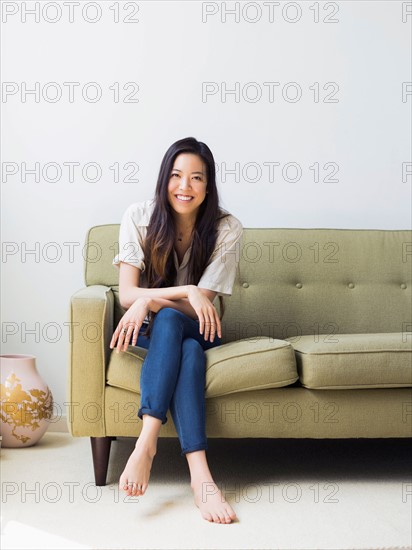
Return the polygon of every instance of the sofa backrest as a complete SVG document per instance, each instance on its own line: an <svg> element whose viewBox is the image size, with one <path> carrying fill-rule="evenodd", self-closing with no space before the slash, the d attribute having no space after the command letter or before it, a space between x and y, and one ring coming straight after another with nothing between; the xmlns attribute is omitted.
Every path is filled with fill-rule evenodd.
<svg viewBox="0 0 412 550"><path fill-rule="evenodd" d="M315 341L320 333L325 341L334 339L334 334L359 333L402 332L411 339L412 323L412 232L408 230L251 228L245 228L242 243L238 250L240 259L232 296L224 298L225 312L222 322L222 343L258 336L266 336L282 339L313 334ZM118 269L111 264L118 249L119 223L92 227L87 233L84 272L86 286L98 284L112 287L115 295L115 324L124 313L118 301ZM219 301L217 297L214 303L219 311Z"/></svg>

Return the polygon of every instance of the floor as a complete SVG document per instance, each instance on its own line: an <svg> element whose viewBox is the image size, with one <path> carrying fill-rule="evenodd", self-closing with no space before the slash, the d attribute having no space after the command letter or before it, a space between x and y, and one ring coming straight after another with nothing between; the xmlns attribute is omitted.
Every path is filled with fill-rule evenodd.
<svg viewBox="0 0 412 550"><path fill-rule="evenodd" d="M147 492L143 497L128 498L119 493L117 483L134 445L134 439L120 438L113 442L107 487L95 487L89 438L73 438L69 433L47 432L37 445L23 449L1 448L0 470L2 483L1 528L3 549L187 549L367 549L412 548L412 504L411 439L331 440L209 439L208 462L216 482L236 512L239 520L228 525L210 523L203 519L193 501L186 459L180 456L180 446L177 439L160 437Z"/></svg>

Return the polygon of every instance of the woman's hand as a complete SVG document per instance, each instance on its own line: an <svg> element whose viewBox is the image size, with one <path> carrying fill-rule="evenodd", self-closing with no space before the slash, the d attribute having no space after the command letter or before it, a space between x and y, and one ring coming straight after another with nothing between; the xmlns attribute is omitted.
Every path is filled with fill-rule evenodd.
<svg viewBox="0 0 412 550"><path fill-rule="evenodd" d="M187 298L197 315L199 320L199 330L201 335L205 329L204 339L207 341L210 335L210 341L213 342L216 331L220 339L221 337L221 325L217 310L211 302L200 290L196 285L189 285L188 295Z"/></svg>
<svg viewBox="0 0 412 550"><path fill-rule="evenodd" d="M114 333L110 344L110 348L114 347L118 338L117 351L118 354L124 342L123 352L124 350L125 352L130 342L134 346L136 345L140 329L146 316L150 310L149 305L150 300L146 298L138 298L127 311L120 321ZM129 341L132 336L132 342Z"/></svg>

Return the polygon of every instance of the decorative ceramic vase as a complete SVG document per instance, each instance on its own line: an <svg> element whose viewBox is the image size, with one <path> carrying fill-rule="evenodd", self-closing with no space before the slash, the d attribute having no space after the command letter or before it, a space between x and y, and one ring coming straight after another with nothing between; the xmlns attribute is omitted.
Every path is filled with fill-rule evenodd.
<svg viewBox="0 0 412 550"><path fill-rule="evenodd" d="M27 447L36 444L45 433L49 425L49 420L52 416L53 410L53 397L51 391L41 377L36 367L36 357L29 355L0 355L0 370L1 374L0 387L1 392L0 403L0 432L2 436L2 447Z"/></svg>

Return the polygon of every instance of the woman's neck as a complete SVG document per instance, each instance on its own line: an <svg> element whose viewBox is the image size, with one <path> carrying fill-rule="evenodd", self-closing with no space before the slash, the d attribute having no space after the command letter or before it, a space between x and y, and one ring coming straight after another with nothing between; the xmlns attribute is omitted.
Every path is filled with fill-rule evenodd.
<svg viewBox="0 0 412 550"><path fill-rule="evenodd" d="M192 232L195 225L195 218L190 218L186 216L180 215L174 217L176 233L178 234L187 235L191 233Z"/></svg>

